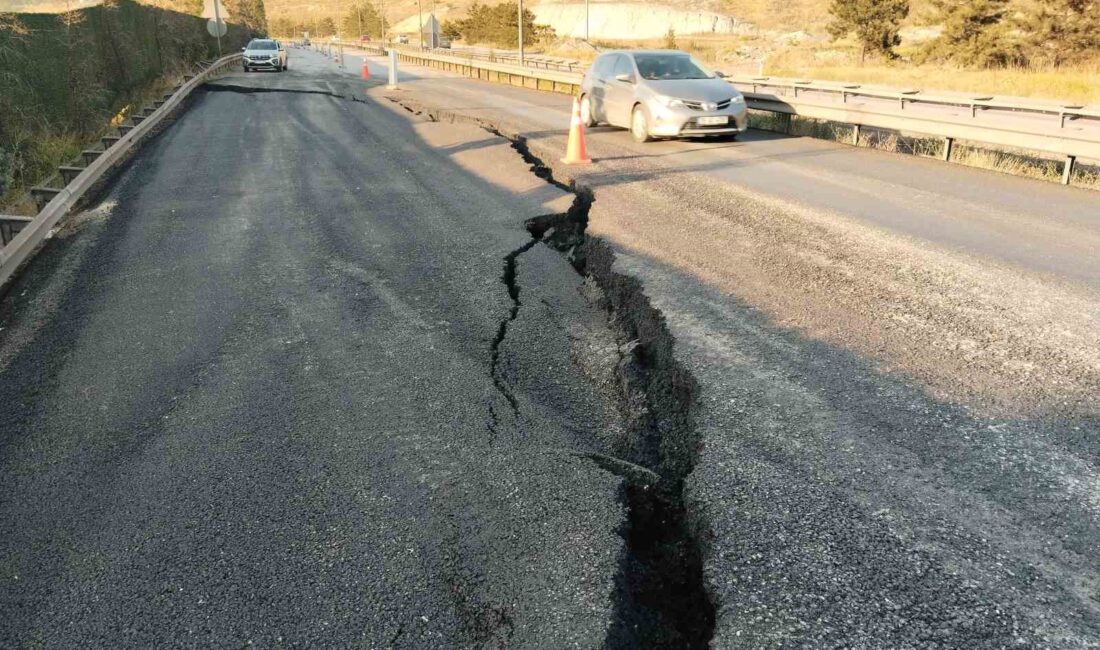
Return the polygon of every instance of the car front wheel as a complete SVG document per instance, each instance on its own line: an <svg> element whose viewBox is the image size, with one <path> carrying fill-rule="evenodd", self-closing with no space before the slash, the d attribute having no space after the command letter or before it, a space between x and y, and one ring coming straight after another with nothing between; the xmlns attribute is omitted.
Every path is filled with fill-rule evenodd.
<svg viewBox="0 0 1100 650"><path fill-rule="evenodd" d="M591 100L587 94L581 97L580 108L580 112L582 124L587 128L595 127L597 123L594 117L594 113L592 109Z"/></svg>
<svg viewBox="0 0 1100 650"><path fill-rule="evenodd" d="M634 106L631 122L631 135L636 142L643 143L648 142L652 140L649 130L647 117L645 111L641 105Z"/></svg>

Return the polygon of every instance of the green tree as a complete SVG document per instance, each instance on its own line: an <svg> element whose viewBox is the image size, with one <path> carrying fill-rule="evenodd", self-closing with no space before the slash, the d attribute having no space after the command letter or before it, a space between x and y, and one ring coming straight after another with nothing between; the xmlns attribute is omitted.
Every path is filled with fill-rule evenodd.
<svg viewBox="0 0 1100 650"><path fill-rule="evenodd" d="M942 25L942 34L924 46L918 56L919 60L949 61L963 66L996 67L1023 63L1023 57L1009 24L1010 0L932 0L933 22Z"/></svg>
<svg viewBox="0 0 1100 650"><path fill-rule="evenodd" d="M441 36L451 40L457 40L462 38L462 31L460 21L454 20L444 20L441 25Z"/></svg>
<svg viewBox="0 0 1100 650"><path fill-rule="evenodd" d="M336 34L337 30L334 20L330 17L325 17L316 24L314 32L317 37L327 37Z"/></svg>
<svg viewBox="0 0 1100 650"><path fill-rule="evenodd" d="M283 17L269 19L269 31L271 35L278 37L287 37L296 36L295 24L288 18Z"/></svg>
<svg viewBox="0 0 1100 650"><path fill-rule="evenodd" d="M665 39L664 48L674 50L678 49L675 30L671 26L665 35Z"/></svg>
<svg viewBox="0 0 1100 650"><path fill-rule="evenodd" d="M1096 0L1023 0L1022 4L1014 20L1014 27L1022 35L1024 50L1030 62L1056 66L1095 58L1100 49L1100 3Z"/></svg>
<svg viewBox="0 0 1100 650"><path fill-rule="evenodd" d="M518 5L514 2L507 2L493 6L486 5L475 2L469 9L466 18L449 22L450 38L460 37L466 42L471 44L482 43L514 48L518 46ZM530 10L524 9L524 25L525 43L533 43L550 40L554 37L554 32L549 26L534 24L534 15Z"/></svg>
<svg viewBox="0 0 1100 650"><path fill-rule="evenodd" d="M383 19L374 6L365 2L352 7L343 19L341 26L341 34L347 37L356 38L360 36L380 37L383 32Z"/></svg>
<svg viewBox="0 0 1100 650"><path fill-rule="evenodd" d="M900 43L899 31L901 22L907 17L909 10L908 0L833 0L829 11L833 18L827 29L834 38L839 39L854 33L861 47L861 61L866 59L867 52L894 57L893 47Z"/></svg>
<svg viewBox="0 0 1100 650"><path fill-rule="evenodd" d="M268 34L268 27L264 0L221 0L229 14L227 22L234 23L244 26L252 35L259 36Z"/></svg>

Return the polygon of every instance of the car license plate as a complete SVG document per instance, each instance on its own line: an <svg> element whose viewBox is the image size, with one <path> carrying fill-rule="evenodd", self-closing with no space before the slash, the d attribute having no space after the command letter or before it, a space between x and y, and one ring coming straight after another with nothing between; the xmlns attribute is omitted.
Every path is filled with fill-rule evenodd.
<svg viewBox="0 0 1100 650"><path fill-rule="evenodd" d="M701 117L697 119L697 123L701 126L707 126L724 125L728 124L728 116L712 116L710 117Z"/></svg>

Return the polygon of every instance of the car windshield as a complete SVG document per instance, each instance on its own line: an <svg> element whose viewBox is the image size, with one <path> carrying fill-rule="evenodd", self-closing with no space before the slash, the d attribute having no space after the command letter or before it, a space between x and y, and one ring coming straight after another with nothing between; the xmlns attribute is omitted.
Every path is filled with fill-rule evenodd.
<svg viewBox="0 0 1100 650"><path fill-rule="evenodd" d="M274 41L253 41L249 43L247 50L275 50L277 49L276 45Z"/></svg>
<svg viewBox="0 0 1100 650"><path fill-rule="evenodd" d="M640 75L647 80L676 80L713 78L714 75L688 54L638 54L634 56Z"/></svg>

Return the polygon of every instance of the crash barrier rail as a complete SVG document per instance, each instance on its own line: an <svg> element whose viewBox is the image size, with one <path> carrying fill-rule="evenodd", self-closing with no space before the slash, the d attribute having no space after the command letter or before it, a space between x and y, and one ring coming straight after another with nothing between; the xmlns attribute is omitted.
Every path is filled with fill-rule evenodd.
<svg viewBox="0 0 1100 650"><path fill-rule="evenodd" d="M1100 106L1071 105L949 93L929 93L919 90L902 90L842 83L760 77L728 79L744 92L749 108L785 115L792 115L853 125L853 141L858 142L861 126L924 134L944 139L942 159L950 160L956 140L972 141L1012 149L1040 152L1064 157L1062 184L1069 184L1077 157L1100 161Z"/></svg>
<svg viewBox="0 0 1100 650"><path fill-rule="evenodd" d="M760 77L726 79L743 91L749 109L785 116L788 130L791 116L796 116L852 125L854 142L858 143L862 126L944 139L943 160L950 160L956 141L974 142L1011 150L1027 151L1064 157L1062 184L1069 184L1078 157L1100 162L1100 106L1069 105L1000 99L994 97L879 88L853 84ZM583 75L582 71L542 70L496 61L483 61L416 48L395 47L400 61L455 72L469 77L535 89L571 94L578 94ZM383 52L384 46L372 45L374 51Z"/></svg>
<svg viewBox="0 0 1100 650"><path fill-rule="evenodd" d="M385 48L381 46L347 42L341 42L340 45L381 54L388 49L396 51L399 62L451 71L470 77L489 81L566 94L577 94L582 76L581 72L541 69L494 61L470 59L450 54L440 54L438 50L399 47Z"/></svg>
<svg viewBox="0 0 1100 650"><path fill-rule="evenodd" d="M464 48L430 48L411 45L394 44L372 41L337 41L338 44L351 48L382 50L395 49L401 52L421 52L461 59L484 61L529 67L536 69L583 73L588 65L580 61L533 54L526 54L521 61L518 53L511 51L498 51L490 49Z"/></svg>
<svg viewBox="0 0 1100 650"><path fill-rule="evenodd" d="M3 245L0 249L0 286L5 285L17 270L30 259L58 222L100 178L119 162L193 91L215 74L240 61L242 54L235 53L210 62L192 74L185 74L183 83L143 110L132 115L130 124L119 125L117 136L111 135L102 137L103 150L85 150L77 162L84 162L85 166L72 165L60 167L58 177L65 183L63 188L40 186L31 189L31 195L36 201L38 212L34 217L10 216L0 215L0 235Z"/></svg>

